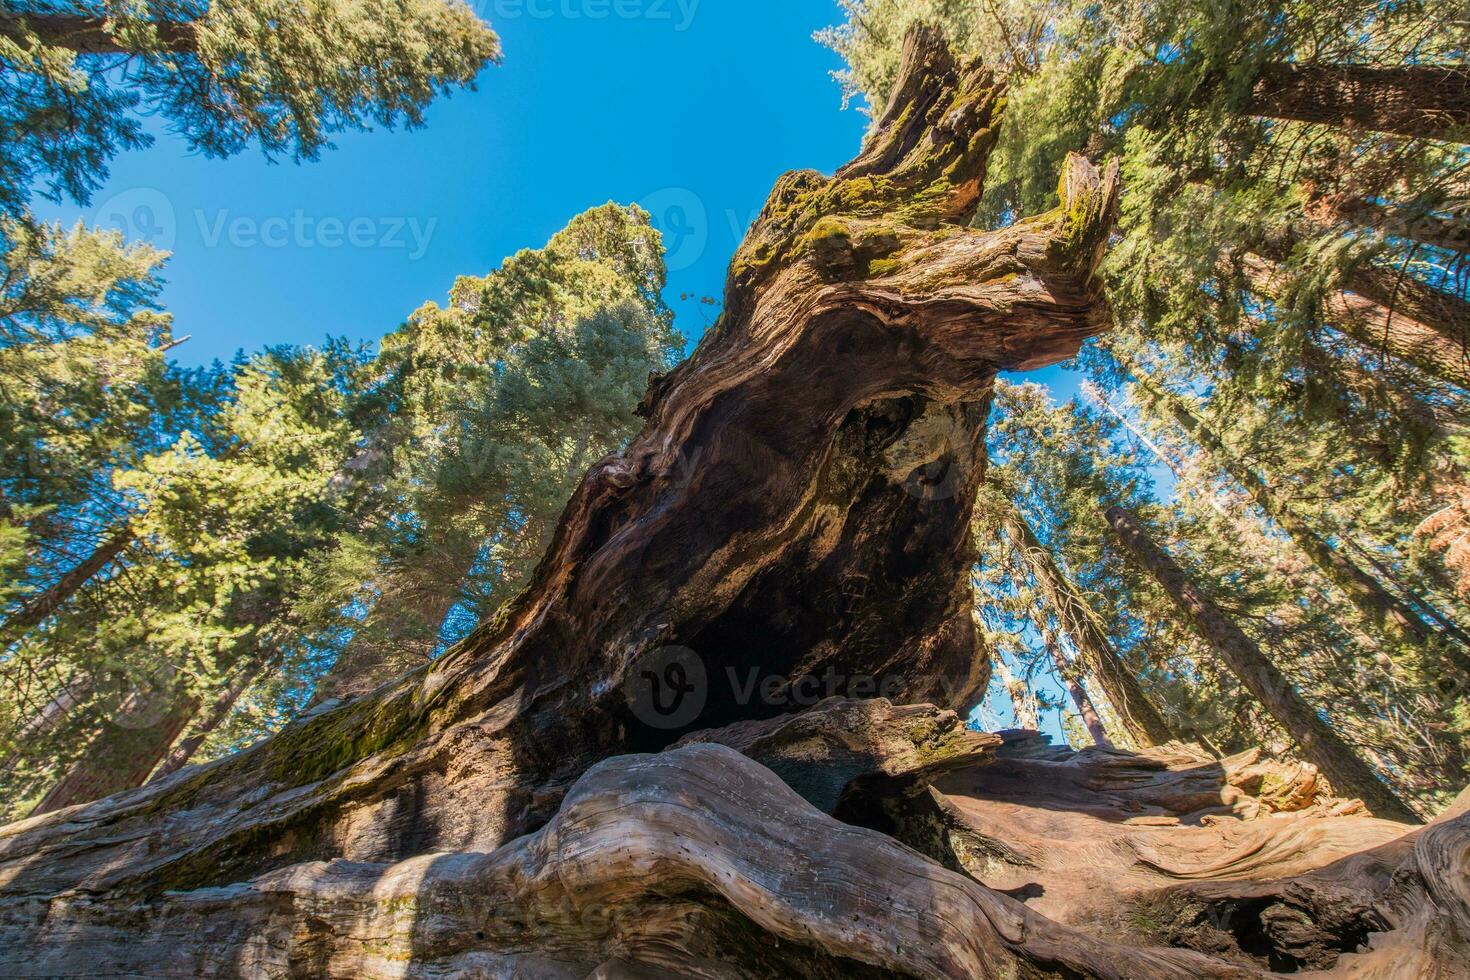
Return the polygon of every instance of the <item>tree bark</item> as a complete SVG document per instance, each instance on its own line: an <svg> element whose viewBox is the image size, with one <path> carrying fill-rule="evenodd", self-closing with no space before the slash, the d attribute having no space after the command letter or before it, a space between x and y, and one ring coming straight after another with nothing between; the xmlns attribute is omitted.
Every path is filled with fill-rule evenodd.
<svg viewBox="0 0 1470 980"><path fill-rule="evenodd" d="M1375 579L1319 535L1278 496L1259 474L1238 461L1218 437L1175 396L1154 383L1144 373L1130 369L1133 377L1206 452L1217 466L1247 490L1259 507L1275 521L1372 626L1393 643L1414 648L1424 648L1434 637L1434 632L1406 605Z"/></svg>
<svg viewBox="0 0 1470 980"><path fill-rule="evenodd" d="M1454 65L1408 65L1389 67L1347 64L1315 65L1267 64L1256 83L1246 109L1256 115L1349 128L1362 128L1406 136L1462 141L1470 124L1470 71Z"/></svg>
<svg viewBox="0 0 1470 980"><path fill-rule="evenodd" d="M1435 331L1451 349L1457 351L1462 359L1470 357L1470 302L1455 294L1430 286L1403 270L1371 262L1361 262L1348 271L1344 284L1345 288L1380 306L1394 316L1404 316Z"/></svg>
<svg viewBox="0 0 1470 980"><path fill-rule="evenodd" d="M1417 816L1300 696L1286 678L1237 625L1224 614L1126 511L1116 506L1108 509L1105 515L1123 545L1142 570L1154 577L1188 618L1221 661L1299 745L1304 756L1323 771L1338 792L1359 796L1376 816L1411 823L1421 822Z"/></svg>
<svg viewBox="0 0 1470 980"><path fill-rule="evenodd" d="M135 693L126 700L116 718L105 721L90 740L84 753L47 792L32 812L32 816L50 813L143 785L199 709L199 700L194 697L178 697L166 690Z"/></svg>
<svg viewBox="0 0 1470 980"><path fill-rule="evenodd" d="M1343 200L1331 200L1324 202L1325 208L1337 219L1375 230L1386 236L1401 238L1457 254L1470 253L1470 225L1460 216L1447 217L1416 206L1386 205L1357 198Z"/></svg>
<svg viewBox="0 0 1470 980"><path fill-rule="evenodd" d="M66 572L47 589L25 601L20 608L0 625L0 635L6 643L12 642L47 619L64 605L77 591L118 557L135 539L131 527L126 526L115 532L82 561Z"/></svg>
<svg viewBox="0 0 1470 980"><path fill-rule="evenodd" d="M1349 292L1332 292L1326 298L1326 314L1329 324L1369 350L1379 351L1415 367L1431 377L1440 379L1463 389L1470 390L1470 354L1459 344L1432 328L1360 295ZM1280 295L1279 277L1272 263L1255 256L1245 256L1244 269L1254 291L1265 298L1277 299Z"/></svg>
<svg viewBox="0 0 1470 980"><path fill-rule="evenodd" d="M105 19L62 14L16 13L0 13L0 31L14 37L27 30L37 36L45 46L64 48L82 55L135 54L142 52L122 44L108 28ZM197 51L198 41L195 27L192 23L173 21L155 21L151 23L157 33L158 48L172 53L187 54Z"/></svg>
<svg viewBox="0 0 1470 980"><path fill-rule="evenodd" d="M50 733L62 725L91 692L93 683L90 673L82 672L74 676L24 725L16 732L14 741L18 744Z"/></svg>
<svg viewBox="0 0 1470 980"><path fill-rule="evenodd" d="M992 665L1013 707L1017 729L1038 730L1040 725L1036 699L1027 682L1017 679L1003 659L998 656L992 660Z"/></svg>
<svg viewBox="0 0 1470 980"><path fill-rule="evenodd" d="M1009 502L1002 522L1007 536L1031 572L1062 629L1080 653L1089 672L1096 677L1131 738L1141 747L1159 746L1176 738L1167 722L1151 702L1136 678L1120 658L1085 599L1056 564L1013 503Z"/></svg>

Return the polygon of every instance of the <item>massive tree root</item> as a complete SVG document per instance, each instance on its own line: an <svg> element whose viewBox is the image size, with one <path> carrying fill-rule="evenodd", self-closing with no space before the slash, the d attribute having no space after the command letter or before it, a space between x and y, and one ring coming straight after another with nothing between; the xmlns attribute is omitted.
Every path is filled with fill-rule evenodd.
<svg viewBox="0 0 1470 980"><path fill-rule="evenodd" d="M1064 975L1147 978L1250 975L1190 952L1113 946L1054 923L872 831L841 824L816 810L767 770L723 745L694 745L653 756L620 757L592 768L573 788L555 819L540 831L491 853L430 854L394 864L339 861L298 865L225 888L163 896L140 907L76 897L49 914L26 918L24 906L7 909L6 932L35 928L27 944L0 951L0 974L24 977L94 973L103 962L114 975L201 976L224 971L265 978L310 972L342 977L469 976L585 977L612 966L642 977L650 967L674 976L854 976L983 977Z"/></svg>
<svg viewBox="0 0 1470 980"><path fill-rule="evenodd" d="M1036 733L1007 733L991 764L942 775L919 797L885 803L886 831L946 864L1004 892L1024 897L1036 912L1094 934L1192 948L1234 963L1278 970L1331 969L1344 976L1450 976L1465 954L1461 903L1470 869L1470 822L1457 807L1423 829L1369 817L1360 801L1332 798L1321 775L1310 764L1275 761L1254 750L1221 760L1177 743L1133 753L1091 748L1078 752L1050 747Z"/></svg>
<svg viewBox="0 0 1470 980"><path fill-rule="evenodd" d="M587 473L527 591L436 663L347 704L329 704L252 749L121 795L0 828L0 974L18 976L945 976L1236 977L1264 969L1248 952L1167 949L1168 927L1093 938L1086 915L1070 926L1022 903L1026 887L967 864L945 815L949 781L980 778L998 740L962 729L956 717L982 694L989 670L971 623L969 522L983 463L983 424L994 374L1059 361L1109 322L1094 277L1116 204L1116 175L1073 157L1061 179L1059 208L993 233L969 229L1004 94L978 65L957 66L936 34L912 33L894 99L859 158L830 178L808 171L783 176L730 269L724 315L687 363L649 386L644 433ZM1419 837L1405 910L1451 932L1464 929L1464 841L1457 821ZM784 716L827 695L935 703L918 707L830 700L795 720ZM975 827L1019 855L1025 844ZM1208 778L1176 791L1208 798ZM1338 854L1323 845L1303 867Z"/></svg>

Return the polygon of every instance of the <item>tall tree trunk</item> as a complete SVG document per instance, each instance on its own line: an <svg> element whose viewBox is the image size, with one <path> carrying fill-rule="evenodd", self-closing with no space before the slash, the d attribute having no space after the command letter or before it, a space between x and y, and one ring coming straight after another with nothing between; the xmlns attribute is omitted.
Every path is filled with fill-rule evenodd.
<svg viewBox="0 0 1470 980"><path fill-rule="evenodd" d="M1246 634L1222 612L1126 511L1116 506L1107 510L1106 517L1131 557L1162 586L1223 663L1300 746L1304 756L1323 771L1338 792L1359 796L1376 816L1417 824L1420 819L1316 712Z"/></svg>
<svg viewBox="0 0 1470 980"><path fill-rule="evenodd" d="M1383 352L1426 373L1464 389L1470 390L1470 355L1461 339L1446 335L1442 330L1414 319L1401 307L1396 309L1354 292L1332 292L1325 297L1325 316L1332 326L1369 350ZM1272 262L1255 256L1245 256L1244 267L1253 290L1263 297L1275 299L1281 294L1280 278Z"/></svg>
<svg viewBox="0 0 1470 980"><path fill-rule="evenodd" d="M458 599L455 589L440 582L430 589L416 590L414 594L385 596L367 615L363 625L350 639L334 664L318 683L310 702L313 707L330 700L348 700L360 696L429 661L437 647L442 626ZM467 575L471 561L465 561L464 566Z"/></svg>
<svg viewBox="0 0 1470 980"><path fill-rule="evenodd" d="M1435 634L1416 614L1372 576L1365 572L1317 533L1278 496L1259 474L1238 461L1218 437L1174 395L1151 381L1147 375L1130 367L1134 380L1209 454L1215 465L1247 490L1253 499L1311 560L1318 569L1380 633L1394 643L1421 649L1430 643Z"/></svg>
<svg viewBox="0 0 1470 980"><path fill-rule="evenodd" d="M1246 109L1251 113L1281 119L1367 129L1413 137L1463 140L1470 125L1470 71L1460 66L1414 65L1383 67L1350 64L1308 65L1276 63L1265 66L1257 81Z"/></svg>
<svg viewBox="0 0 1470 980"><path fill-rule="evenodd" d="M1387 205L1357 198L1323 201L1322 206L1335 218L1377 231L1386 236L1405 239L1457 254L1470 253L1470 224L1461 216L1446 217L1423 208L1411 205Z"/></svg>
<svg viewBox="0 0 1470 980"><path fill-rule="evenodd" d="M142 908L165 893L256 880L329 857L379 863L444 852L485 851L545 824L588 766L613 754L663 749L688 731L795 711L815 691L969 709L989 682L971 619L972 522L991 390L998 371L1035 369L1067 358L1111 323L1095 274L1116 212L1116 166L1101 174L1080 157L1067 161L1057 209L993 232L969 227L999 124L1002 91L978 62L957 66L934 31L911 33L893 99L857 159L830 177L808 170L782 176L730 267L724 313L686 362L649 385L643 433L586 473L527 589L451 651L386 687L303 719L242 754L82 810L33 820L0 838L0 896L28 895L0 924L0 949L57 952L79 970L137 937L59 946L30 920L54 896L85 883L91 908ZM245 918L231 932L198 938L231 964L243 948L261 948ZM313 957L336 941L304 934L280 937L281 957ZM492 950L502 930L488 924L477 941Z"/></svg>
<svg viewBox="0 0 1470 980"><path fill-rule="evenodd" d="M90 740L84 753L46 794L33 812L41 814L141 786L170 756L181 735L196 719L207 724L215 711L219 712L209 729L218 726L241 693L271 659L261 648L259 630L282 613L284 598L271 589L258 589L236 596L229 612L232 624L253 631L241 639L221 666L230 670L231 679L209 701L209 710L200 718L205 698L180 686L180 672L176 667L151 690L138 690L129 695L115 715L105 720ZM202 742L202 737L184 751L184 761Z"/></svg>
<svg viewBox="0 0 1470 980"><path fill-rule="evenodd" d="M152 774L148 781L156 781L171 775L186 766L208 737L220 727L237 704L239 699L254 681L260 677L266 666L263 660L253 657L251 662L235 672L228 684L218 692L212 700L195 719L192 730L172 748L162 762Z"/></svg>
<svg viewBox="0 0 1470 980"><path fill-rule="evenodd" d="M1041 630L1043 642L1050 656L1058 678L1066 687L1081 720L1096 746L1107 748L1113 747L1100 716L1083 686L1080 678L1063 651L1057 637L1048 627L1042 625Z"/></svg>
<svg viewBox="0 0 1470 980"><path fill-rule="evenodd" d="M1456 294L1436 288L1416 278L1405 270L1365 260L1349 269L1342 285L1349 290L1375 303L1395 316L1404 316L1435 331L1451 349L1458 350L1462 358L1470 358L1470 302Z"/></svg>
<svg viewBox="0 0 1470 980"><path fill-rule="evenodd" d="M1079 652L1087 668L1098 680L1131 738L1141 747L1161 745L1176 738L1173 731L1143 690L1137 679L1120 658L1085 599L1057 565L1013 503L1008 501L1002 524L1007 536L1030 570L1060 626Z"/></svg>
<svg viewBox="0 0 1470 980"><path fill-rule="evenodd" d="M1029 685L1024 681L1016 678L1003 658L996 656L992 660L992 666L1012 705L1016 720L1016 727L1020 729L1039 730L1039 719L1036 699Z"/></svg>
<svg viewBox="0 0 1470 980"><path fill-rule="evenodd" d="M32 816L48 813L143 785L199 709L199 700L194 697L180 697L170 690L136 692L126 700L115 718L105 721L90 740L84 753L47 792L32 812Z"/></svg>
<svg viewBox="0 0 1470 980"><path fill-rule="evenodd" d="M93 683L91 675L85 672L80 672L72 677L43 707L16 732L15 741L21 743L50 733L60 727L85 700L92 689Z"/></svg>
<svg viewBox="0 0 1470 980"><path fill-rule="evenodd" d="M26 632L40 624L62 607L78 590L115 560L135 539L131 527L124 526L95 548L89 555L41 593L24 601L20 609L0 624L0 638L5 643L13 642Z"/></svg>

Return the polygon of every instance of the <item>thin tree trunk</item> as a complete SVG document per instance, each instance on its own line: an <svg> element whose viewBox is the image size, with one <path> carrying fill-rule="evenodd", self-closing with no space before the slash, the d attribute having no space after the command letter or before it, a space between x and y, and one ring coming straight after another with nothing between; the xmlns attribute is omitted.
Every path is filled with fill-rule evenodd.
<svg viewBox="0 0 1470 980"><path fill-rule="evenodd" d="M48 734L62 725L85 699L92 689L92 678L90 674L83 672L76 675L38 712L16 732L15 741L19 743Z"/></svg>
<svg viewBox="0 0 1470 980"><path fill-rule="evenodd" d="M1141 747L1161 745L1177 737L1117 653L1085 599L1057 565L1013 503L1007 501L1007 509L1002 520L1007 536L1030 570L1062 629L1078 650L1089 671L1097 678L1132 739Z"/></svg>
<svg viewBox="0 0 1470 980"><path fill-rule="evenodd" d="M1108 509L1105 515L1133 560L1162 586L1224 664L1300 746L1306 759L1321 768L1338 792L1359 796L1375 816L1413 823L1422 822L1307 702L1247 635L1217 607L1126 511L1117 506Z"/></svg>
<svg viewBox="0 0 1470 980"><path fill-rule="evenodd" d="M238 671L227 686L218 692L203 714L197 718L192 731L175 745L150 778L149 782L159 780L185 767L204 742L226 719L244 692L261 674L265 667L264 660L255 660L246 669Z"/></svg>
<svg viewBox="0 0 1470 980"><path fill-rule="evenodd" d="M1307 65L1276 63L1265 66L1253 90L1246 110L1254 114L1289 120L1387 132L1410 136L1461 141L1470 122L1470 71L1458 66L1412 65L1385 67L1349 64Z"/></svg>
<svg viewBox="0 0 1470 980"><path fill-rule="evenodd" d="M104 722L89 742L84 753L48 791L32 812L33 816L96 800L115 793L143 785L200 708L198 697L179 697L170 690L136 692L127 699L115 719Z"/></svg>
<svg viewBox="0 0 1470 980"><path fill-rule="evenodd" d="M1392 568L1386 565L1367 548L1350 537L1345 537L1347 544L1365 560L1383 580L1393 582L1406 601L1421 612L1425 620L1443 630L1468 649L1470 649L1470 635L1456 622L1431 601L1414 593Z"/></svg>
<svg viewBox="0 0 1470 980"><path fill-rule="evenodd" d="M0 771L8 773L14 771L26 755L25 749L26 743L49 734L65 723L85 700L92 689L93 681L90 674L82 672L76 675L15 733L12 743L14 750L0 762Z"/></svg>
<svg viewBox="0 0 1470 980"><path fill-rule="evenodd" d="M1230 519L1230 513L1219 501L1210 488L1197 486L1195 481L1190 478L1177 461L1122 412L1113 406L1100 387L1089 381L1081 384L1081 391L1121 423L1153 453L1174 475L1178 484L1186 486L1205 499L1214 511L1222 517Z"/></svg>
<svg viewBox="0 0 1470 980"><path fill-rule="evenodd" d="M1371 575L1365 572L1319 535L1279 497L1258 473L1238 461L1218 437L1191 412L1177 396L1156 385L1142 371L1132 370L1133 377L1210 456L1216 466L1227 473L1250 493L1252 498L1312 561L1319 570L1380 633L1394 643L1420 649L1429 644L1434 634L1418 616Z"/></svg>
<svg viewBox="0 0 1470 980"><path fill-rule="evenodd" d="M1470 391L1470 354L1460 340L1445 336L1443 332L1408 315L1402 308L1394 309L1354 292L1336 291L1325 296L1325 314L1330 325L1369 350L1380 351L1415 367L1429 375ZM1279 278L1271 262L1255 256L1245 256L1244 268L1253 290L1264 297L1274 299L1280 296Z"/></svg>
<svg viewBox="0 0 1470 980"><path fill-rule="evenodd" d="M64 605L79 589L120 555L134 540L134 531L126 525L106 540L81 562L65 573L47 589L23 603L21 609L0 624L0 637L6 642L12 642L44 621Z"/></svg>
<svg viewBox="0 0 1470 980"><path fill-rule="evenodd" d="M996 655L992 661L993 667L1012 705L1016 720L1016 727L1020 729L1039 730L1039 719L1035 697L1026 683L1016 678L1003 658Z"/></svg>
<svg viewBox="0 0 1470 980"><path fill-rule="evenodd" d="M1470 252L1470 224L1459 217L1445 217L1425 209L1411 206L1387 205L1355 198L1326 202L1325 206L1338 219L1375 230L1386 236L1405 239L1454 253L1463 254Z"/></svg>
<svg viewBox="0 0 1470 980"><path fill-rule="evenodd" d="M82 55L137 53L134 48L122 45L108 28L104 19L63 14L17 13L0 13L0 33L15 37L25 30L34 34L47 46L67 49ZM198 47L197 33L193 24L175 21L153 21L161 49L175 53L193 53Z"/></svg>
<svg viewBox="0 0 1470 980"><path fill-rule="evenodd" d="M1066 687L1080 718L1096 746L1107 748L1113 747L1101 718L1082 684L1081 679L1066 657L1057 638L1050 628L1043 626L1041 630L1043 642L1052 660L1058 678Z"/></svg>

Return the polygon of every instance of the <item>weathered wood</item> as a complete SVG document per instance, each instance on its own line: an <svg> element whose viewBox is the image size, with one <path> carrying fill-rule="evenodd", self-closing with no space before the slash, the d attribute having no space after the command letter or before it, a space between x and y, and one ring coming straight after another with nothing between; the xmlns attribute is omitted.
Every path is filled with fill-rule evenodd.
<svg viewBox="0 0 1470 980"><path fill-rule="evenodd" d="M1459 953L1449 947L1416 954L1423 943L1422 918L1444 915L1432 891L1463 880L1464 857L1437 862L1426 876L1407 863L1417 837L1405 825L1368 817L1361 802L1332 798L1315 766L1272 759L1257 749L1220 759L1179 743L1132 753L1091 748L1076 752L1050 746L1036 733L1014 732L987 765L958 771L936 779L925 798L898 811L894 833L904 842L1006 894L1022 897L1036 913L1113 941L1183 945L1265 969L1331 968L1333 976L1377 975L1363 961L1368 942L1402 961L1450 969Z"/></svg>
<svg viewBox="0 0 1470 980"><path fill-rule="evenodd" d="M998 736L969 729L955 713L928 705L895 706L884 698L865 700L831 698L800 714L757 721L738 722L725 728L689 734L674 747L711 742L731 747L776 773L784 782L817 808L852 822L853 812L872 808L881 800L917 792L946 771L985 765L1003 740Z"/></svg>
<svg viewBox="0 0 1470 980"><path fill-rule="evenodd" d="M92 893L144 894L238 881L297 860L337 857L378 862L434 851L489 849L545 823L572 782L595 760L632 749L661 749L687 732L800 708L804 693L885 697L962 709L978 700L989 675L970 620L971 510L983 469L983 427L992 380L999 370L1039 367L1068 356L1110 321L1094 276L1116 208L1117 175L1071 158L1061 179L1059 208L993 233L968 228L999 121L1002 91L979 64L957 65L935 32L914 32L894 99L858 159L831 178L809 171L783 176L731 266L724 314L688 361L649 387L646 428L624 451L595 464L567 507L544 560L523 595L438 661L361 698L308 717L234 758L182 772L134 793L0 828L0 894L56 894L84 883ZM677 720L644 710L651 680L679 680L667 657L686 647L703 671L699 710Z"/></svg>
<svg viewBox="0 0 1470 980"><path fill-rule="evenodd" d="M1246 978L1257 971L1185 951L1116 945L1061 926L877 833L835 822L802 799L767 770L723 745L694 745L652 756L621 757L596 766L575 784L557 817L542 830L489 853L429 854L393 864L334 861L294 865L230 887L169 894L135 906L75 894L59 910L35 900L0 904L0 931L27 941L0 944L0 973L15 978L81 974L92 976L419 977L454 975L582 978L615 959L626 969L708 977L964 977L1067 976L1172 980L1181 976Z"/></svg>

